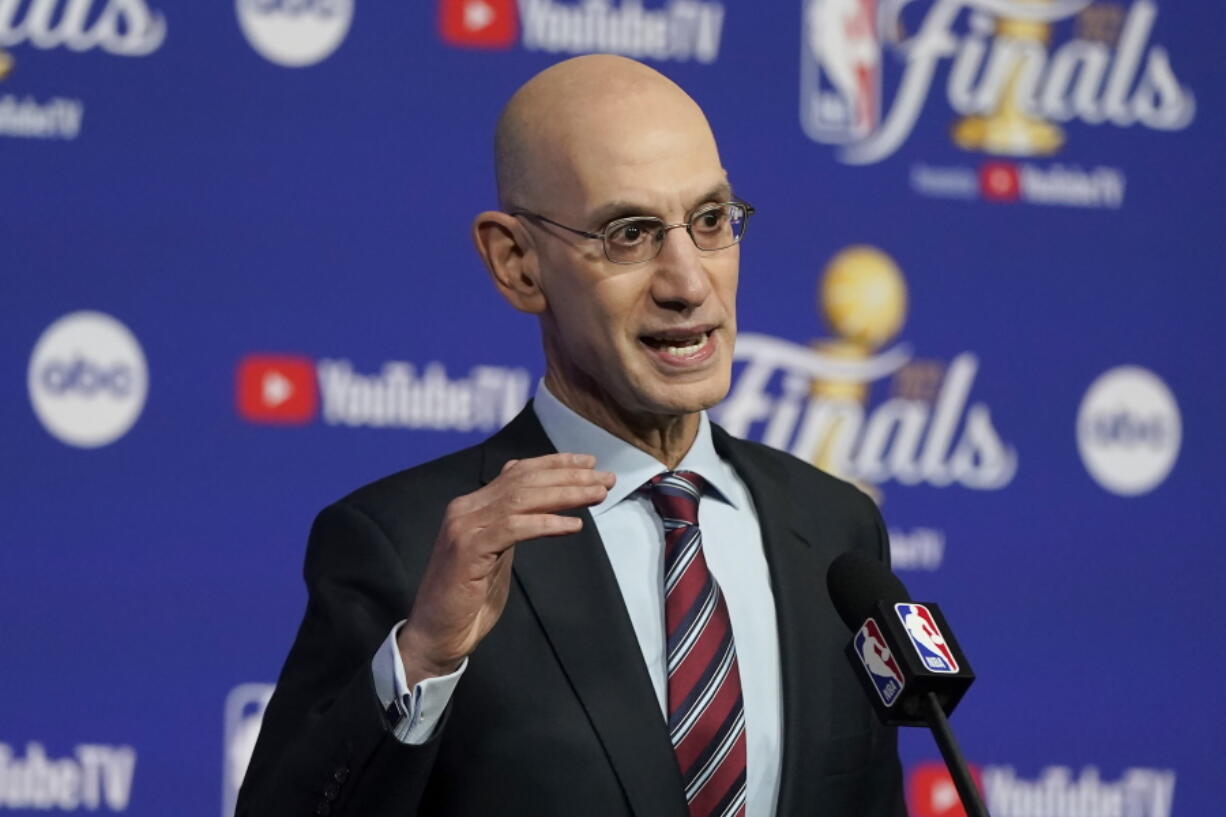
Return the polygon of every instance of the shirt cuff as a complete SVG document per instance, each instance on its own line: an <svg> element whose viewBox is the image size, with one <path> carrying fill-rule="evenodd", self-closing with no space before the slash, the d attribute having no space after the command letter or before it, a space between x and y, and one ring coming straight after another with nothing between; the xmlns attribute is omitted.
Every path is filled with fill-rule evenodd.
<svg viewBox="0 0 1226 817"><path fill-rule="evenodd" d="M419 745L430 740L459 680L467 666L466 658L454 673L425 679L409 690L403 664L397 644L397 636L405 621L401 620L395 625L376 653L371 665L376 693L385 712L399 700L407 714L392 729L392 733L402 744Z"/></svg>

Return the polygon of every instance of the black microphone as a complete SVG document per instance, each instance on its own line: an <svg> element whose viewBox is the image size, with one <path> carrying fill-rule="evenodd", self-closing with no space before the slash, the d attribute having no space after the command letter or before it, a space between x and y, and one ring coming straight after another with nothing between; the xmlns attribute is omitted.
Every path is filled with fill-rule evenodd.
<svg viewBox="0 0 1226 817"><path fill-rule="evenodd" d="M854 636L845 651L878 717L887 725L930 726L969 817L989 817L946 720L973 681L975 675L937 605L910 601L905 586L883 563L854 552L846 552L834 560L827 573L827 587L835 608Z"/></svg>

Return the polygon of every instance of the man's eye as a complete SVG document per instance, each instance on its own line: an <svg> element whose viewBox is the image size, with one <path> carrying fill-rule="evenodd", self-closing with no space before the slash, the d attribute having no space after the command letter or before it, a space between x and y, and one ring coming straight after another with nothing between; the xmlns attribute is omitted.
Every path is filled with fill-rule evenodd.
<svg viewBox="0 0 1226 817"><path fill-rule="evenodd" d="M631 222L616 227L608 236L609 240L621 246L632 246L640 243L649 237L651 225L640 222Z"/></svg>
<svg viewBox="0 0 1226 817"><path fill-rule="evenodd" d="M698 213L694 218L692 224L694 229L705 232L713 232L722 229L727 219L727 214L724 207L717 207Z"/></svg>

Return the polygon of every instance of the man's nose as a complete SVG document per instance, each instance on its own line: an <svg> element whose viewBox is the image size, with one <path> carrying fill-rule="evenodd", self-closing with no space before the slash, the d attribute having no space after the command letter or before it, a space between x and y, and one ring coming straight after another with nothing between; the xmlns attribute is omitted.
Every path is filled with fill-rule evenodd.
<svg viewBox="0 0 1226 817"><path fill-rule="evenodd" d="M664 243L655 261L656 271L652 283L652 294L657 303L677 310L687 310L702 304L711 292L710 275L704 263L704 253L696 246L683 224L667 229L663 238Z"/></svg>

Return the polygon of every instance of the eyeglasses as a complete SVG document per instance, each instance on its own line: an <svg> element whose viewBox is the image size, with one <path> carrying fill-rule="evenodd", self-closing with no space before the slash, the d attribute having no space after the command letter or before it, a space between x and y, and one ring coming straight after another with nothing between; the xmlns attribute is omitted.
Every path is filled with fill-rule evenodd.
<svg viewBox="0 0 1226 817"><path fill-rule="evenodd" d="M637 216L615 219L598 232L590 232L570 227L536 213L523 210L512 211L510 215L546 223L586 238L602 240L605 257L615 264L637 264L652 260L660 253L668 231L684 227L697 248L704 251L716 251L729 248L743 240L749 218L756 210L748 204L739 201L707 204L699 208L684 222L670 224L657 217Z"/></svg>

